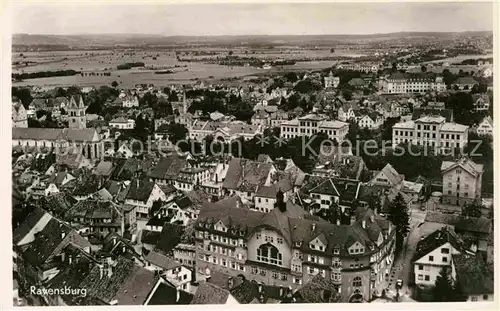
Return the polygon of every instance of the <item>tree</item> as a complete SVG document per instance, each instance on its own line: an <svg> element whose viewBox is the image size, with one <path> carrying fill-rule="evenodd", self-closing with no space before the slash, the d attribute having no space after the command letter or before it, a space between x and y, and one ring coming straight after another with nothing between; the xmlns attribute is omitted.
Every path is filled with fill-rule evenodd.
<svg viewBox="0 0 500 311"><path fill-rule="evenodd" d="M351 91L347 89L343 89L341 93L344 98L349 101L350 100L352 99L352 91Z"/></svg>
<svg viewBox="0 0 500 311"><path fill-rule="evenodd" d="M463 291L463 287L462 285L459 277L457 277L457 279L454 283L454 297L453 301L463 302L468 300L468 295Z"/></svg>
<svg viewBox="0 0 500 311"><path fill-rule="evenodd" d="M181 140L183 140L186 138L188 131L184 124L173 123L168 126L167 130L167 134L169 139L171 143L176 144Z"/></svg>
<svg viewBox="0 0 500 311"><path fill-rule="evenodd" d="M33 98L31 94L31 92L29 88L24 88L12 87L11 92L12 92L11 96L16 97L20 100L24 107L24 108L28 108L29 104L32 102Z"/></svg>
<svg viewBox="0 0 500 311"><path fill-rule="evenodd" d="M392 223L396 226L396 247L399 251L403 244L404 239L410 231L409 224L409 214L407 205L401 193L398 193L394 199L389 205L389 209L390 219Z"/></svg>
<svg viewBox="0 0 500 311"><path fill-rule="evenodd" d="M439 274L436 279L434 287L432 290L433 302L448 302L455 301L455 297L453 281L450 275L450 269L448 266L444 266L441 270Z"/></svg>
<svg viewBox="0 0 500 311"><path fill-rule="evenodd" d="M159 198L157 201L156 199L153 203L149 213L150 213L149 217L151 218L155 216L158 211L159 211L163 204L163 203Z"/></svg>
<svg viewBox="0 0 500 311"><path fill-rule="evenodd" d="M117 81L113 81L111 84L112 87L116 88L118 86L118 82Z"/></svg>
<svg viewBox="0 0 500 311"><path fill-rule="evenodd" d="M465 203L462 209L462 215L468 217L475 217L477 218L481 217L482 214L481 209L482 208L481 204L477 203L478 202L474 202L469 204Z"/></svg>

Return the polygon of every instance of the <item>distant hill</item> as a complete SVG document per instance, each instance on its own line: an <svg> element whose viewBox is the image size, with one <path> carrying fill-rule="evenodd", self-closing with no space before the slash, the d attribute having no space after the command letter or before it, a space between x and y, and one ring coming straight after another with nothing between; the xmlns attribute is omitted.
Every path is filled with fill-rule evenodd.
<svg viewBox="0 0 500 311"><path fill-rule="evenodd" d="M450 38L460 36L465 36L469 37L478 36L488 36L492 35L492 31L483 31L479 32L463 32L459 33L443 32L403 32L383 34L351 35L282 35L275 36L257 35L231 36L169 36L142 34L108 34L90 35L86 34L78 35L48 35L26 34L14 34L12 40L13 46L18 45L26 46L41 45L66 45L70 47L89 46L104 46L127 45L131 46L150 45L206 44L274 44L278 42L289 44L298 44L302 45L317 44L332 44L344 42L358 41L369 40L367 41L392 40L415 38Z"/></svg>

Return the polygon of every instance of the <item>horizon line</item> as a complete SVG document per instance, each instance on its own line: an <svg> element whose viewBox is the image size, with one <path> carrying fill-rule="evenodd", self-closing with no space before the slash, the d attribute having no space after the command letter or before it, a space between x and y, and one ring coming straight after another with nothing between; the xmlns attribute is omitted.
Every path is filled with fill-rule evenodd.
<svg viewBox="0 0 500 311"><path fill-rule="evenodd" d="M65 33L61 34L51 33L50 34L44 33L27 33L23 32L17 33L12 33L12 35L29 35L52 36L74 36L97 35L138 35L149 36L172 37L219 37L223 36L227 37L256 36L267 36L269 37L284 36L356 36L385 35L411 33L438 33L442 34L451 33L449 34L476 32L493 32L492 28L491 30L474 30L452 31L400 31L376 33L358 33L318 34L210 34L188 35L172 35L153 33L126 33L128 32L120 33Z"/></svg>

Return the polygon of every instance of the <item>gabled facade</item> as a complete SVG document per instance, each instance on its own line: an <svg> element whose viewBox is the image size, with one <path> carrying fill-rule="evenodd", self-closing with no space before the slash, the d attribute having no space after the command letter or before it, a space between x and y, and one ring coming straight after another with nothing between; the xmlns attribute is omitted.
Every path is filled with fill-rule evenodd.
<svg viewBox="0 0 500 311"><path fill-rule="evenodd" d="M441 168L441 173L443 177L443 202L447 204L459 205L461 206L466 203L470 203L481 199L483 165L474 163L473 161L467 158L463 158L455 162L447 161L443 161Z"/></svg>

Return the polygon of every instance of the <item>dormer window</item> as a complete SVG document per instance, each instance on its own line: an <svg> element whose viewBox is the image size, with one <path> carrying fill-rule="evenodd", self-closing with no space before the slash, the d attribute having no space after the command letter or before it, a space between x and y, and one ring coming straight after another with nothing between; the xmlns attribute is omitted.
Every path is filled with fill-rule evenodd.
<svg viewBox="0 0 500 311"><path fill-rule="evenodd" d="M299 241L297 241L294 243L295 247L300 247L301 246L301 242Z"/></svg>
<svg viewBox="0 0 500 311"><path fill-rule="evenodd" d="M337 256L340 252L340 249L336 247L333 249L333 254L337 254Z"/></svg>

